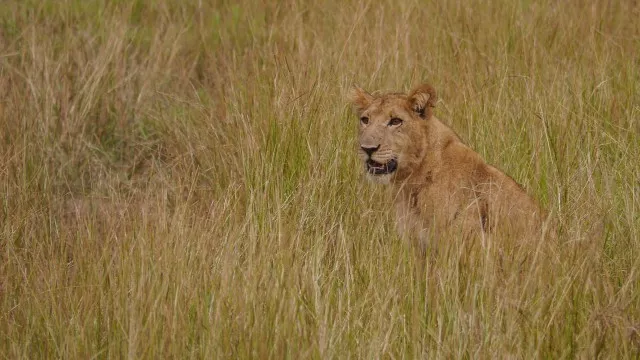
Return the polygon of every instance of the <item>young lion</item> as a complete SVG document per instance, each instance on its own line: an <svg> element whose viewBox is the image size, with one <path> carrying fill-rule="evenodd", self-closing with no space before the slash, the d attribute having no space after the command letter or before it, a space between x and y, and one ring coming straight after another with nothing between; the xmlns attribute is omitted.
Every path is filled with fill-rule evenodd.
<svg viewBox="0 0 640 360"><path fill-rule="evenodd" d="M538 206L514 180L493 166L489 165L475 152L463 143L455 132L432 115L432 109L435 105L436 97L434 89L428 85L421 85L408 94L392 93L373 96L359 87L352 88L349 97L360 120L359 131L359 154L365 164L367 176L374 181L392 184L396 197L397 226L400 233L414 239L419 239L420 247L425 247L430 236L441 234L445 231L458 231L464 236L473 234L494 233L516 236L525 236L542 228L543 213Z"/></svg>

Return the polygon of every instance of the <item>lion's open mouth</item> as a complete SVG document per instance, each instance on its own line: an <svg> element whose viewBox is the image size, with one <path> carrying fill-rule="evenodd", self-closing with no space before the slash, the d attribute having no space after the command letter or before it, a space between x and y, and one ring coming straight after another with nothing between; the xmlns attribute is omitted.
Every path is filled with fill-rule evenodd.
<svg viewBox="0 0 640 360"><path fill-rule="evenodd" d="M367 173L374 175L380 175L393 173L397 168L398 163L396 159L389 160L386 164L382 164L369 159L366 162Z"/></svg>

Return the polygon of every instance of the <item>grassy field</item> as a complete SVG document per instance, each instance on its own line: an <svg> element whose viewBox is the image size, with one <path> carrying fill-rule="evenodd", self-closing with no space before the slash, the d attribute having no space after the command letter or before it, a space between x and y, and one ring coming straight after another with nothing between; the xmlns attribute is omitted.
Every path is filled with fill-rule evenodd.
<svg viewBox="0 0 640 360"><path fill-rule="evenodd" d="M640 20L640 4L636 1L338 1L269 1L87 0L3 0L0 4L0 358L295 358L632 358L640 356ZM357 121L344 97L354 82L370 90L407 90L424 80L434 85L441 95L435 113L485 158L515 178L554 215L562 235L543 250L498 241L473 245L455 238L441 239L422 272L416 269L414 252L396 234L390 195L384 187L366 182L356 152Z"/></svg>

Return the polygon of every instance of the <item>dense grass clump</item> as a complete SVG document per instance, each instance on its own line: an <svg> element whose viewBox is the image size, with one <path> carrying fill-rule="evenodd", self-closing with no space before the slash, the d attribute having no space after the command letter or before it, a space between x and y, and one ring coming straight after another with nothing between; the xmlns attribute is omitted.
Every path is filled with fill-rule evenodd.
<svg viewBox="0 0 640 360"><path fill-rule="evenodd" d="M4 358L420 358L620 358L640 356L640 24L640 4L630 1L376 1L203 1L3 0L0 4L0 355ZM435 113L492 164L514 177L553 214L560 230L559 240L539 249L497 242L468 244L455 238L442 239L421 272L411 251L396 234L390 196L382 187L365 182L356 153L356 121L343 96L353 82L372 90L406 90L424 80L434 85L441 95Z"/></svg>

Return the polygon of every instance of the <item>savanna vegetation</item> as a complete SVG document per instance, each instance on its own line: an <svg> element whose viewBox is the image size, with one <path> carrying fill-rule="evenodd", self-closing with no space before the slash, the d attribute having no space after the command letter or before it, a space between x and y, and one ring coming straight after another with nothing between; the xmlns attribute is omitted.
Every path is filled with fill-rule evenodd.
<svg viewBox="0 0 640 360"><path fill-rule="evenodd" d="M0 358L366 358L632 358L640 356L640 18L638 1L348 1L56 0L3 0L0 4ZM356 152L357 120L344 97L354 82L369 90L407 90L425 80L441 94L434 112L487 160L512 176L551 213L558 225L558 239L533 246L495 239L470 243L454 237L439 240L423 267L415 266L415 254L396 234L390 194L381 186L366 182Z"/></svg>

